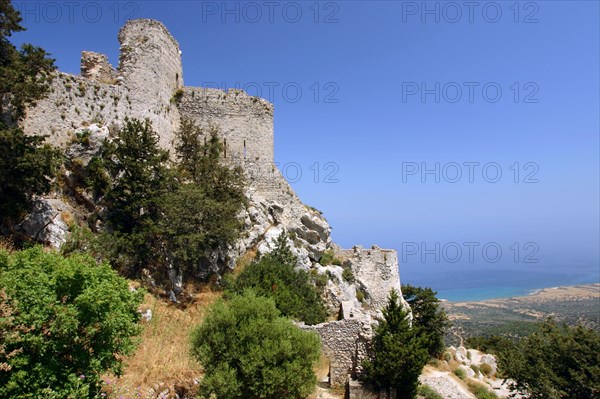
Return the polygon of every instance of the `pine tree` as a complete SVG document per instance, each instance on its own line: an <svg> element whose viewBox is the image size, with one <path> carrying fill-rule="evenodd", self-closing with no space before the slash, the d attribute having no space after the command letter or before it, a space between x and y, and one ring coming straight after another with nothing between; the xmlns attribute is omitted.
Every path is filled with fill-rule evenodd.
<svg viewBox="0 0 600 399"><path fill-rule="evenodd" d="M51 182L56 174L61 163L61 152L43 143L45 138L41 136L27 136L16 125L24 115L25 108L44 96L48 92L52 74L55 68L54 62L43 49L25 43L19 51L9 40L13 33L25 30L20 24L22 20L18 11L14 9L9 0L0 0L0 220L3 225L9 225L31 208L31 201L34 196L45 193L51 188Z"/></svg>
<svg viewBox="0 0 600 399"><path fill-rule="evenodd" d="M450 325L448 318L437 297L435 292L430 288L415 287L410 285L403 285L402 290L403 296L410 306L413 314L413 325L417 328L419 333L425 336L428 341L428 351L430 356L435 357L440 356L443 352L445 348L444 336L447 329Z"/></svg>
<svg viewBox="0 0 600 399"><path fill-rule="evenodd" d="M362 377L363 381L379 389L383 388L395 391L397 399L412 399L416 397L418 384L418 378L429 357L427 351L427 340L417 332L415 328L411 328L407 312L403 308L396 291L392 290L388 299L388 303L383 310L383 319L376 328L372 344L372 353L370 359L363 363L364 372Z"/></svg>

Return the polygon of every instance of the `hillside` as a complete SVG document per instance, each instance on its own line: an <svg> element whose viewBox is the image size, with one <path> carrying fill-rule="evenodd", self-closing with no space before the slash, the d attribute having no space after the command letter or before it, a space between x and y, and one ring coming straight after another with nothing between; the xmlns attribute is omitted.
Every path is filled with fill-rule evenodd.
<svg viewBox="0 0 600 399"><path fill-rule="evenodd" d="M454 325L454 331L464 338L477 335L507 334L514 335L524 335L530 332L533 324L546 318L552 317L570 324L582 324L600 331L600 283L587 285L547 288L526 296L469 302L444 302L444 306ZM458 343L454 337L453 343Z"/></svg>

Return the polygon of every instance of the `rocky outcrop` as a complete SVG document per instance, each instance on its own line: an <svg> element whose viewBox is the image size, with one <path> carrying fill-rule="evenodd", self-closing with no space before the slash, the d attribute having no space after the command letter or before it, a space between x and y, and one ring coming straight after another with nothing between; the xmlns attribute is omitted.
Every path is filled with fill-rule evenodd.
<svg viewBox="0 0 600 399"><path fill-rule="evenodd" d="M54 248L58 248L66 242L67 236L70 230L69 223L73 222L74 209L59 199L52 199L43 198L36 200L33 204L32 211L24 221L19 225L19 229L25 234L29 236L36 241L50 246Z"/></svg>

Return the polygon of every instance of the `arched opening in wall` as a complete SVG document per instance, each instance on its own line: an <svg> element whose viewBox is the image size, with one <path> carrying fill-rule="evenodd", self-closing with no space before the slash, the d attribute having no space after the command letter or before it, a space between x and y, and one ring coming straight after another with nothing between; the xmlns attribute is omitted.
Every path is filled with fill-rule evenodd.
<svg viewBox="0 0 600 399"><path fill-rule="evenodd" d="M243 142L243 156L245 160L247 156L246 141L245 139Z"/></svg>
<svg viewBox="0 0 600 399"><path fill-rule="evenodd" d="M225 159L227 156L227 144L226 139L223 139L223 155Z"/></svg>
<svg viewBox="0 0 600 399"><path fill-rule="evenodd" d="M180 74L176 73L175 86L178 87L179 83L179 75Z"/></svg>

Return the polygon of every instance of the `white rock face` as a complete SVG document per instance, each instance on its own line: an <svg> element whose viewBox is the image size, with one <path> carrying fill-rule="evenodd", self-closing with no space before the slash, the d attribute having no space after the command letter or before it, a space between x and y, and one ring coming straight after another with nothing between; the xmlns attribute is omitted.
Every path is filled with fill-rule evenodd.
<svg viewBox="0 0 600 399"><path fill-rule="evenodd" d="M50 246L54 248L59 248L62 244L66 242L69 227L65 218L69 215L73 215L74 211L72 207L57 199L48 199L42 198L34 202L32 211L19 227L21 228L23 232L31 237L36 241Z"/></svg>

